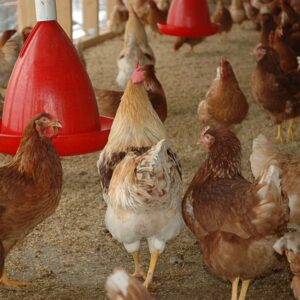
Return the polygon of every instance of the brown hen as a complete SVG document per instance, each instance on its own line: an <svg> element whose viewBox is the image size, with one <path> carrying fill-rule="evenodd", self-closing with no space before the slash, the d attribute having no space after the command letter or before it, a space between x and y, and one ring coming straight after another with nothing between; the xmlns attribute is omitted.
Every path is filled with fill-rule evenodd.
<svg viewBox="0 0 300 300"><path fill-rule="evenodd" d="M14 30L7 30L3 32L0 38L0 48L2 48L6 42L16 31L17 30L12 29Z"/></svg>
<svg viewBox="0 0 300 300"><path fill-rule="evenodd" d="M232 299L237 300L237 294L239 279L243 279L239 300L245 299L246 293L250 280L268 273L273 269L281 266L281 262L275 254L272 247L279 234L286 231L286 225L288 217L288 212L286 200L282 195L280 184L280 169L273 165L265 172L258 182L252 183L246 180L241 173L241 145L234 133L225 128L214 129L207 127L202 131L200 142L208 151L208 157L197 172L188 188L183 200L182 211L185 222L194 234L199 242L203 253L204 264L219 277L232 282Z"/></svg>
<svg viewBox="0 0 300 300"><path fill-rule="evenodd" d="M200 43L206 38L204 37L184 37L178 36L180 37L177 37L173 46L173 49L176 51L180 49L184 44L188 44L190 47L190 53L193 53L194 51L194 47Z"/></svg>
<svg viewBox="0 0 300 300"><path fill-rule="evenodd" d="M226 34L231 30L233 22L232 19L231 15L228 9L226 8L221 0L219 0L217 3L216 8L211 18L213 22L218 23L220 24L220 28L219 33L225 32L224 33Z"/></svg>
<svg viewBox="0 0 300 300"><path fill-rule="evenodd" d="M262 106L266 110L271 113L276 124L278 124L278 133L276 139L283 142L282 127L281 123L286 120L290 120L288 131L288 139L293 140L294 136L293 129L294 121L293 119L300 115L300 108L299 95L300 87L294 84L298 81L293 81L289 76L284 74L280 66L279 56L275 50L270 47L259 44L256 48L257 65L252 75L252 93L254 97Z"/></svg>
<svg viewBox="0 0 300 300"><path fill-rule="evenodd" d="M147 21L153 31L160 33L157 23L160 23L166 21L168 13L168 11L163 11L159 9L155 1L153 0L148 0L149 6L149 12L147 17Z"/></svg>
<svg viewBox="0 0 300 300"><path fill-rule="evenodd" d="M201 122L205 124L211 124L215 122L219 125L227 127L241 123L246 116L249 108L246 98L239 85L232 68L228 61L221 58L217 71L217 75L210 86L205 98L199 103L198 110L198 116Z"/></svg>
<svg viewBox="0 0 300 300"><path fill-rule="evenodd" d="M62 168L59 156L50 139L55 136L61 124L46 113L42 113L32 119L26 127L24 131L18 151L10 163L0 168L0 283L5 286L12 286L13 287L26 285L26 282L20 282L13 280L9 280L4 269L5 260L10 251L17 242L21 240L34 229L34 227L44 220L54 212L58 205L61 193L62 185Z"/></svg>
<svg viewBox="0 0 300 300"><path fill-rule="evenodd" d="M143 84L146 90L150 101L154 109L158 115L163 123L167 117L167 103L165 94L162 86L155 74L155 67L152 65L145 65L142 67L145 72L145 80ZM98 101L100 114L105 116L114 117L119 106L123 92L118 91L95 89L95 93Z"/></svg>

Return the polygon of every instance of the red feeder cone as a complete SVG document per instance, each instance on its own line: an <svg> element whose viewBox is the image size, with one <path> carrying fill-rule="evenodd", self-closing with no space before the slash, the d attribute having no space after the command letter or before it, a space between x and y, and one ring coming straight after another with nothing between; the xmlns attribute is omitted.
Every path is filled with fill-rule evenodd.
<svg viewBox="0 0 300 300"><path fill-rule="evenodd" d="M160 31L165 34L170 35L192 37L213 35L219 31L220 25L215 23L211 23L207 4L205 0L173 0L170 7L167 19L167 23L162 23L158 24Z"/></svg>
<svg viewBox="0 0 300 300"><path fill-rule="evenodd" d="M35 115L43 111L51 114L61 122L63 127L60 134L53 142L60 155L76 155L96 151L103 148L107 141L112 120L99 115L93 87L72 43L56 20L55 0L42 0L42 11L37 7L40 0L36 0L37 12L37 22L21 51L9 81L4 104L2 120L0 118L0 152L14 154L18 147L23 130L30 119Z"/></svg>

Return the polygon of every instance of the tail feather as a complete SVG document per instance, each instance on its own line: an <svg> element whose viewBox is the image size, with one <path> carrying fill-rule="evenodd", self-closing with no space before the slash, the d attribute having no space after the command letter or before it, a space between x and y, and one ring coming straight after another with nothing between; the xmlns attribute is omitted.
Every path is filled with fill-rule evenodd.
<svg viewBox="0 0 300 300"><path fill-rule="evenodd" d="M264 135L260 134L253 140L252 153L250 159L251 169L253 174L255 178L259 178L262 175L265 168L269 166L272 159L277 159L279 152L274 146L272 142L267 139Z"/></svg>
<svg viewBox="0 0 300 300"><path fill-rule="evenodd" d="M272 164L265 170L259 181L258 186L260 186L259 190L257 191L257 195L260 200L257 205L253 209L254 217L251 222L256 226L257 231L262 234L269 234L282 230L286 227L288 219L288 205L286 196L282 193L281 186L281 171L278 166Z"/></svg>

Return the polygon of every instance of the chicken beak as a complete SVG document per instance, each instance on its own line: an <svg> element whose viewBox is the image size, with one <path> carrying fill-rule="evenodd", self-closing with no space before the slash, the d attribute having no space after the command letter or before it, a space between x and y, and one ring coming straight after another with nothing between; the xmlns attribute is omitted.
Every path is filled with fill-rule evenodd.
<svg viewBox="0 0 300 300"><path fill-rule="evenodd" d="M51 123L52 126L55 127L59 128L63 128L61 123L57 120L53 120Z"/></svg>

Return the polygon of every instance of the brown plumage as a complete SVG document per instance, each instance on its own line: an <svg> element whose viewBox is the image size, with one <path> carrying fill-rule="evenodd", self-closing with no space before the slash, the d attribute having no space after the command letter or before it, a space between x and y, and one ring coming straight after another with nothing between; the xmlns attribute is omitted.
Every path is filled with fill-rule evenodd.
<svg viewBox="0 0 300 300"><path fill-rule="evenodd" d="M146 90L150 101L154 109L160 118L163 123L167 116L167 103L164 91L162 86L157 78L155 74L155 67L152 65L144 65L143 68L145 70L145 74L146 78L143 84ZM113 91L107 90L95 89L95 93L98 101L100 114L105 116L114 117L119 106L123 92L121 91Z"/></svg>
<svg viewBox="0 0 300 300"><path fill-rule="evenodd" d="M0 48L2 48L6 42L16 31L17 30L12 29L14 30L7 30L3 32L0 38Z"/></svg>
<svg viewBox="0 0 300 300"><path fill-rule="evenodd" d="M232 0L230 5L229 8L230 13L233 21L235 23L241 24L243 21L247 19L242 2L241 0Z"/></svg>
<svg viewBox="0 0 300 300"><path fill-rule="evenodd" d="M240 277L243 281L240 300L244 300L250 280L270 272L273 268L280 267L281 263L273 251L272 247L279 233L285 232L288 217L287 200L282 195L280 185L280 169L273 165L265 172L259 182L250 183L241 175L241 145L235 134L228 129L224 128L214 129L207 126L201 133L200 143L208 150L208 157L197 172L188 188L183 200L182 211L185 222L200 243L203 254L204 264L214 273L221 278L232 281L233 286L232 299L237 299L237 285Z"/></svg>
<svg viewBox="0 0 300 300"><path fill-rule="evenodd" d="M294 293L295 299L300 300L300 232L289 232L279 239L274 245L274 249L281 255L285 254L290 265L290 268L294 276L291 283L291 287Z"/></svg>
<svg viewBox="0 0 300 300"><path fill-rule="evenodd" d="M15 244L22 239L29 233L41 222L53 213L58 205L61 193L62 185L62 168L59 156L50 139L56 135L59 127L61 127L59 122L46 113L42 113L32 119L26 127L18 151L10 163L0 168L0 283L5 286L14 286L27 285L23 282L12 281L8 279L4 270L4 265L5 259Z"/></svg>
<svg viewBox="0 0 300 300"><path fill-rule="evenodd" d="M205 38L206 37L179 37L181 36L177 37L173 46L173 49L176 51L180 49L184 44L188 44L190 47L190 52L193 53L194 49L195 46L202 42Z"/></svg>
<svg viewBox="0 0 300 300"><path fill-rule="evenodd" d="M120 34L124 32L125 28L126 21L128 20L129 14L127 9L124 3L123 4L123 0L116 0L111 13L109 20L109 29L113 32Z"/></svg>
<svg viewBox="0 0 300 300"><path fill-rule="evenodd" d="M217 75L211 84L205 98L199 103L198 110L198 116L201 122L205 124L211 124L215 122L219 125L228 127L229 126L241 123L246 116L249 108L246 98L239 85L232 68L228 61L221 58L217 71Z"/></svg>
<svg viewBox="0 0 300 300"><path fill-rule="evenodd" d="M262 29L261 28L258 16L259 16L259 9L258 9L254 6L252 4L250 0L245 0L244 2L243 0L243 5L245 12L246 15L249 20L252 21L253 24L255 29L258 30Z"/></svg>
<svg viewBox="0 0 300 300"><path fill-rule="evenodd" d="M300 105L298 93L300 89L299 86L295 86L295 82L288 76L284 74L280 66L279 56L275 50L270 47L259 44L256 48L257 65L252 75L252 93L254 97L262 106L266 110L272 115L276 124L278 124L278 132L277 139L282 141L283 137L281 131L281 123L286 120L290 120L300 115ZM290 122L288 133L288 138L293 140L293 122Z"/></svg>
<svg viewBox="0 0 300 300"><path fill-rule="evenodd" d="M157 23L160 23L166 21L168 13L168 11L163 11L159 9L155 1L153 0L148 0L149 6L149 12L147 17L147 21L153 31L160 33L159 29L158 28Z"/></svg>
<svg viewBox="0 0 300 300"><path fill-rule="evenodd" d="M224 32L228 32L231 30L233 22L232 19L231 15L228 9L226 8L221 0L219 0L217 3L216 8L214 12L211 17L213 22L218 23L221 25L220 28L219 33Z"/></svg>
<svg viewBox="0 0 300 300"><path fill-rule="evenodd" d="M113 273L107 278L106 285L107 295L110 300L154 300L154 299L147 290L138 280L133 277L128 275L126 271L122 269L115 269Z"/></svg>
<svg viewBox="0 0 300 300"><path fill-rule="evenodd" d="M269 35L272 30L276 30L275 29L277 25L273 18L272 14L268 13L262 13L264 14L260 14L258 18L259 18L260 22L261 29L259 42L264 45L269 45Z"/></svg>
<svg viewBox="0 0 300 300"><path fill-rule="evenodd" d="M275 31L271 31L269 35L269 45L277 52L279 56L280 64L281 69L285 72L289 72L290 71L295 70L298 68L297 57L296 59L296 54L286 41L284 40L284 36L282 35L282 31L278 27Z"/></svg>

